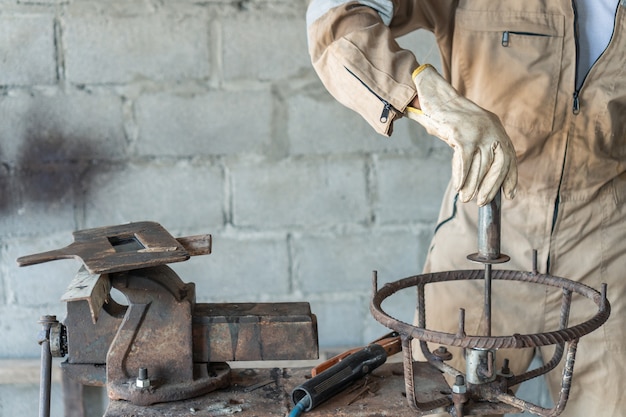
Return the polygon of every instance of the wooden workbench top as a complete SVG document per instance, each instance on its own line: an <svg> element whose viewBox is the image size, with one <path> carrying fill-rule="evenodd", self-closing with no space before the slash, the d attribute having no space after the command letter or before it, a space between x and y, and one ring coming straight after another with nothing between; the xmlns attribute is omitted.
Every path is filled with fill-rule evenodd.
<svg viewBox="0 0 626 417"><path fill-rule="evenodd" d="M216 391L203 396L183 401L158 404L148 407L136 406L124 401L111 401L104 417L171 417L190 416L203 417L226 416L244 417L263 416L287 416L293 407L290 394L294 388L306 381L311 368L269 368L267 369L233 369L231 373L231 385L228 389ZM407 417L416 415L410 409L406 400L402 363L389 363L383 365L330 400L307 413L302 414L306 417L381 417L387 416Z"/></svg>

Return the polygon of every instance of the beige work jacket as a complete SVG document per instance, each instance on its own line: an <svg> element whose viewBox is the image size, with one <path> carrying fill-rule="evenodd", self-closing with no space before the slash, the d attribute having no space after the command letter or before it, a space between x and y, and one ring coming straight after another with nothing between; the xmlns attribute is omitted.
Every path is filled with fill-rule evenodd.
<svg viewBox="0 0 626 417"><path fill-rule="evenodd" d="M412 53L399 47L393 38L421 28L432 31L440 48L444 75L459 92L500 117L516 148L521 174L519 192L554 201L559 191L562 198L589 199L605 184L626 171L626 40L624 36L625 16L624 1L618 9L614 34L610 44L587 75L580 92L575 88L576 68L575 11L571 0L546 0L508 1L476 0L461 1L441 0L395 0L395 14L387 27L375 10L354 2L339 6L315 21L309 28L310 53L314 67L330 93L342 103L360 113L377 132L390 136L392 123L399 118L416 93L410 75L418 64Z"/></svg>
<svg viewBox="0 0 626 417"><path fill-rule="evenodd" d="M394 0L394 13L387 27L376 11L357 2L346 3L323 15L310 25L308 33L312 62L324 85L337 100L361 114L376 131L384 135L391 135L393 122L399 118L416 93L410 74L419 65L411 52L400 48L394 38L421 28L433 32L441 52L443 74L459 92L500 117L516 149L519 169L518 198L523 199L530 196L546 205L544 213L532 213L535 232L550 235L555 202L566 200L589 201L607 184L616 182L616 198L626 198L626 52L626 2L622 0L617 10L614 34L608 47L588 73L580 90L576 90L576 12L571 0L529 0L521 1L465 0Z"/></svg>
<svg viewBox="0 0 626 417"><path fill-rule="evenodd" d="M602 282L608 282L612 311L611 319L596 336L605 342L607 350L617 351L624 358L626 339L622 318L626 316L626 172L626 0L621 0L616 9L615 27L610 43L586 76L580 89L576 89L576 12L573 0L393 0L394 10L392 15L383 17L372 8L353 2L336 7L310 22L308 33L312 62L323 84L337 100L360 114L380 134L391 135L393 125L416 94L410 75L419 64L411 52L400 48L394 39L414 30L423 29L433 32L441 53L443 74L459 92L500 117L516 149L519 175L517 195L512 201L504 200L502 208L502 251L512 257L505 269L530 270L532 249L538 250L538 271L577 280L598 289ZM425 271L477 268L465 259L465 255L476 251L476 204L457 204L453 188L449 187L442 205L439 224L429 251ZM545 318L532 323L547 328L558 325L558 318L545 313ZM547 311L558 311L558 306Z"/></svg>

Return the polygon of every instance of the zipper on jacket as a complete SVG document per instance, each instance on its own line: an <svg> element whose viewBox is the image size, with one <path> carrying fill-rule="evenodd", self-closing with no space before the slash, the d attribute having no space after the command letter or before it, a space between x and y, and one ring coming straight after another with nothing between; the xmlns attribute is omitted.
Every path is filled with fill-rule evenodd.
<svg viewBox="0 0 626 417"><path fill-rule="evenodd" d="M578 114L580 110L580 103L579 96L580 90L576 88L573 94L573 109L572 109L574 114Z"/></svg>
<svg viewBox="0 0 626 417"><path fill-rule="evenodd" d="M612 33L608 43L602 53L598 56L585 75L578 86L579 58L579 42L578 19L577 7L574 0L572 0L572 5L574 13L574 32L576 49L575 70L575 90L573 96L573 113L578 114L580 110L580 105L579 94L589 73L608 48L612 41L615 33L615 27L617 23L617 16L620 5L626 5L626 0L621 0L616 8L615 13Z"/></svg>
<svg viewBox="0 0 626 417"><path fill-rule="evenodd" d="M578 39L579 35L578 30L578 18L575 0L571 0L574 16L574 29L575 51L575 69L573 101L572 108L574 114L578 114L580 108L579 95L579 90L577 85L579 53L579 44ZM556 192L556 196L554 202L552 217L550 232L551 237L553 235L559 215L559 210L561 190L567 157L569 140L569 133L565 143L565 149L562 162L559 181ZM546 265L547 273L550 274L551 270L551 256L552 249L549 249Z"/></svg>
<svg viewBox="0 0 626 417"><path fill-rule="evenodd" d="M575 87L573 95L573 101L572 108L573 114L578 114L580 110L579 94L582 82L580 88L577 84L578 83L579 61L580 50L579 41L578 14L575 0L572 0L572 5L574 16L574 29L575 51L575 68L574 81Z"/></svg>
<svg viewBox="0 0 626 417"><path fill-rule="evenodd" d="M503 31L502 36L501 43L503 47L508 47L509 45L509 41L510 35L532 36L542 37L546 37L551 36L546 34L528 32L518 31Z"/></svg>
<svg viewBox="0 0 626 417"><path fill-rule="evenodd" d="M343 67L356 79L371 93L378 99L380 100L383 105L383 108L380 115L379 121L382 123L386 123L388 120L390 111L393 109L393 106L379 95L370 87L355 74L351 70L346 67Z"/></svg>

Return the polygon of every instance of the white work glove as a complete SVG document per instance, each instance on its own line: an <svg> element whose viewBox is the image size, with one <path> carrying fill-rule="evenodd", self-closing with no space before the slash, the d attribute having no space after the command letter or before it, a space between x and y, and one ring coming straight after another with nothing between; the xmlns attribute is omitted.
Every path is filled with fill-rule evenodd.
<svg viewBox="0 0 626 417"><path fill-rule="evenodd" d="M477 196L477 205L482 206L490 202L501 188L505 196L510 199L514 198L517 181L517 167L515 150L505 130L497 116L463 97L431 66L426 63L413 72L413 78L421 110L408 106L405 115L423 125L429 133L441 139L454 149L452 165L452 181L462 201L467 202Z"/></svg>

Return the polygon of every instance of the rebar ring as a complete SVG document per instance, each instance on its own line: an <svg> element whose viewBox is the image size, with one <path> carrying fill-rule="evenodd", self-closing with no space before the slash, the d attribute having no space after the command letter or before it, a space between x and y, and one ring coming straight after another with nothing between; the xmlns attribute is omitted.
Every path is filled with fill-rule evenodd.
<svg viewBox="0 0 626 417"><path fill-rule="evenodd" d="M516 334L509 336L469 336L436 331L418 327L393 318L383 311L381 304L385 299L399 291L406 288L440 282L483 279L485 270L459 270L417 275L386 284L378 290L376 273L373 279L373 293L370 305L370 310L374 318L384 326L415 339L450 346L466 348L493 349L510 348L528 348L552 345L572 341L597 329L607 320L610 314L610 304L606 296L606 284L603 284L601 293L583 284L564 278L530 272L503 270L493 270L491 279L525 282L551 286L579 294L593 301L598 307L598 312L590 319L577 325L549 332L532 334Z"/></svg>

